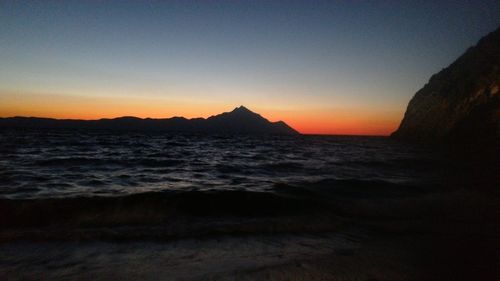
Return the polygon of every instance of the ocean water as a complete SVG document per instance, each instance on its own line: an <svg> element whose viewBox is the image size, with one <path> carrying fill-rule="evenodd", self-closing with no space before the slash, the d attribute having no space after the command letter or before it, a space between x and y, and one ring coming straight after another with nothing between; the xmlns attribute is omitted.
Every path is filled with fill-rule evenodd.
<svg viewBox="0 0 500 281"><path fill-rule="evenodd" d="M435 183L443 158L425 147L400 143L385 137L315 136L237 136L122 133L68 131L0 131L0 197L12 199L91 196L111 196L156 191L211 191L215 190L272 191L278 186L326 183L333 186L340 185L400 185L404 187Z"/></svg>
<svg viewBox="0 0 500 281"><path fill-rule="evenodd" d="M474 149L465 147L413 145L382 137L321 136L234 136L65 131L25 131L7 130L0 133L0 280L39 280L40 276L53 280L261 280L266 278L218 278L216 274L247 274L263 268L276 277L268 280L287 280L307 269L327 279L364 280L404 280L426 271L431 280L452 272L466 280L491 280L497 268L493 244L498 232L498 191L500 172L499 148ZM271 270L279 264L284 270ZM444 280L462 280L458 278L438 278Z"/></svg>

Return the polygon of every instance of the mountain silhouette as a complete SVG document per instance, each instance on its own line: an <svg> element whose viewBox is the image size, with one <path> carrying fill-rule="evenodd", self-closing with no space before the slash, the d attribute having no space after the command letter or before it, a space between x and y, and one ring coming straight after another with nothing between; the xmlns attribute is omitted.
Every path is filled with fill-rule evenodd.
<svg viewBox="0 0 500 281"><path fill-rule="evenodd" d="M497 29L481 39L475 46L470 48L452 64L431 77L428 83L416 93L409 103L403 119L398 129L391 136L403 140L429 142L490 142L497 143L500 138L500 28Z"/></svg>
<svg viewBox="0 0 500 281"><path fill-rule="evenodd" d="M162 119L142 118L127 116L110 119L88 120L43 118L33 117L16 117L0 118L0 128L37 129L80 129L89 130L93 129L102 130L122 130L145 131L179 132L198 133L237 134L255 134L278 135L294 135L299 133L282 121L275 122L271 122L260 115L250 110L243 106L239 106L232 111L204 118L197 118L189 119L182 117L175 117Z"/></svg>

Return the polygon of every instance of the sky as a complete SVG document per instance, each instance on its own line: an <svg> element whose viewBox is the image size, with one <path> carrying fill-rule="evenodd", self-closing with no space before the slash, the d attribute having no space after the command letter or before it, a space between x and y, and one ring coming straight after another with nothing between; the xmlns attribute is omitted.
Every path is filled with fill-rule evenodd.
<svg viewBox="0 0 500 281"><path fill-rule="evenodd" d="M490 1L210 1L197 1L0 1L0 117L19 116L90 119L129 116L163 118L175 116L206 117L243 105L272 121L282 120L303 133L324 134L388 135L398 127L410 98L432 75L448 65L485 35L500 26L500 1Z"/></svg>

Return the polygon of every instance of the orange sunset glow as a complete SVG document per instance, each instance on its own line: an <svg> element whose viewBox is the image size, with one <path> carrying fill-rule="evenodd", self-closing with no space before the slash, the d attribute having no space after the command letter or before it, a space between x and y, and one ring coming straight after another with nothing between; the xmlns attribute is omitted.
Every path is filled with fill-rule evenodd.
<svg viewBox="0 0 500 281"><path fill-rule="evenodd" d="M176 116L181 116L188 118L207 117L231 110L238 105L232 105L221 103L196 103L178 102L155 98L138 98L118 99L111 97L90 98L86 97L43 95L20 95L13 94L0 96L0 117L24 116L63 119L80 119L91 120L105 118L113 118L125 116L133 116L141 118L168 118ZM303 134L328 134L351 135L388 135L397 127L402 115L402 110L397 110L385 112L367 109L357 108L351 110L338 108L305 110L292 108L284 109L274 109L264 105L256 104L245 105L272 122L282 120Z"/></svg>

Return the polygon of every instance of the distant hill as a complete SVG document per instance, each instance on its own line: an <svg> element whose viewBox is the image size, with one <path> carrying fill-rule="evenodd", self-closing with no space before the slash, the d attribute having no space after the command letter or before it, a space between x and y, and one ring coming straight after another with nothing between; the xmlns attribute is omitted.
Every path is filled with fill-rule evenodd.
<svg viewBox="0 0 500 281"><path fill-rule="evenodd" d="M451 65L431 77L428 83L416 93L409 103L404 117L398 130L391 135L395 138L405 140L428 142L478 142L491 141L498 142L500 138L500 28L481 39L476 46L470 48Z"/></svg>
<svg viewBox="0 0 500 281"><path fill-rule="evenodd" d="M153 131L203 133L242 134L294 135L299 133L282 121L275 122L271 122L259 115L242 106L236 108L232 111L213 116L206 119L202 118L187 119L183 117L177 117L162 119L155 119L147 118L143 119L135 117L122 117L111 119L88 120L58 119L31 117L18 117L0 118L0 128L39 129L59 129L112 130Z"/></svg>

